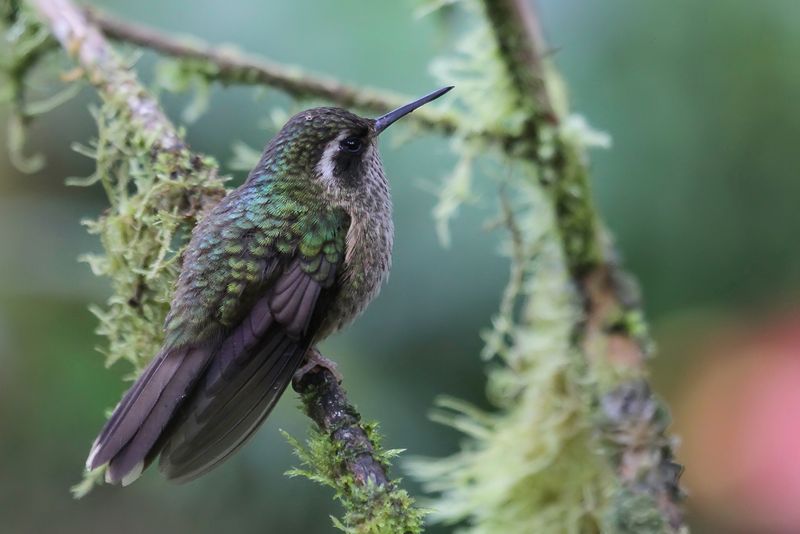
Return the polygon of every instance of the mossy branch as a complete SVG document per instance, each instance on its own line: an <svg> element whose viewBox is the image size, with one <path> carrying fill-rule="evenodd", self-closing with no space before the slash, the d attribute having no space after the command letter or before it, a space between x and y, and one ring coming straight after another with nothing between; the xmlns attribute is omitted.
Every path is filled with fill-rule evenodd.
<svg viewBox="0 0 800 534"><path fill-rule="evenodd" d="M136 128L152 139L154 153L170 153L177 154L186 149L183 141L175 128L164 115L158 104L140 85L131 71L125 67L97 28L88 22L83 13L67 0L45 0L30 2L53 35L67 52L85 71L86 77L98 90L105 100L117 102L125 109Z"/></svg>
<svg viewBox="0 0 800 534"><path fill-rule="evenodd" d="M401 451L382 451L374 424L362 424L360 415L348 400L344 389L331 371L321 366L316 366L293 381L294 390L300 394L306 413L317 425L305 448L294 442L304 467L289 472L306 476L332 488L345 509L345 517L335 525L348 533L413 533L422 531L424 512L414 507L412 498L387 476L388 461Z"/></svg>
<svg viewBox="0 0 800 534"><path fill-rule="evenodd" d="M213 159L191 152L180 133L162 111L157 101L143 88L132 71L122 61L91 20L69 0L30 0L30 6L100 94L105 104L95 113L101 135L95 147L80 150L98 160L97 173L83 184L102 182L112 205L100 219L89 223L90 230L101 235L106 255L89 259L95 273L111 277L115 292L106 309L95 311L101 320L100 332L110 337L109 361L124 355L140 370L161 342L160 326L166 313L182 249L191 230L206 209L218 201L226 192ZM333 486L346 509L345 519L337 524L349 532L368 533L386 532L385 527L403 526L402 531L420 532L422 513L414 507L414 501L386 473L387 460L393 453L381 450L374 426L360 424L360 417L333 376L322 370L309 374L295 385L309 414L319 427L317 439L311 441L312 449L332 453L314 457L302 452L309 476ZM85 493L97 477L95 472L77 490Z"/></svg>

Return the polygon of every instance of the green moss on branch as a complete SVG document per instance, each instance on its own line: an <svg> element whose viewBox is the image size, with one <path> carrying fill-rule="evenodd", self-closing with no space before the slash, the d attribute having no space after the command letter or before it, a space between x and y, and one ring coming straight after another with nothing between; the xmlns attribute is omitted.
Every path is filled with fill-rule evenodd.
<svg viewBox="0 0 800 534"><path fill-rule="evenodd" d="M400 451L384 450L381 446L376 423L361 423L359 414L349 402L336 377L327 369L317 367L295 380L293 386L300 395L306 412L317 424L304 446L290 438L303 467L290 471L290 475L301 475L333 489L345 512L341 520L334 518L334 524L343 531L354 534L413 533L422 532L424 512L415 506L414 500L394 482L387 477L388 464Z"/></svg>

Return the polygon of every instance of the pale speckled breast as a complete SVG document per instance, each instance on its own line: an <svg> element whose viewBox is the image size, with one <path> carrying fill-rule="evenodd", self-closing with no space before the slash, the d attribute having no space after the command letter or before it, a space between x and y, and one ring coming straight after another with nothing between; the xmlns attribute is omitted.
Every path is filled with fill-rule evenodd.
<svg viewBox="0 0 800 534"><path fill-rule="evenodd" d="M355 219L348 230L347 239L347 251L343 273L339 277L340 290L320 326L315 342L319 341L347 326L364 311L367 306L378 294L390 271L394 232L390 205L388 209Z"/></svg>
<svg viewBox="0 0 800 534"><path fill-rule="evenodd" d="M320 180L326 188L330 203L339 206L348 213L350 222L346 237L346 250L343 268L337 279L339 289L333 302L322 320L315 338L315 343L350 324L378 294L390 271L394 232L390 191L376 144L370 143L363 157L363 175L353 182L343 182L335 174L328 151L333 155L338 148L338 140L334 140L326 149L317 168Z"/></svg>

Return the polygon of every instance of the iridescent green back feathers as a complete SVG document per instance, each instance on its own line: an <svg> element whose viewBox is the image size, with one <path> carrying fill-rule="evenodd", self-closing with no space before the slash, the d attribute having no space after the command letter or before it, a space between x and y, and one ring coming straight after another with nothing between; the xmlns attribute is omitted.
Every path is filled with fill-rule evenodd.
<svg viewBox="0 0 800 534"><path fill-rule="evenodd" d="M231 327L239 321L261 286L268 284L276 270L297 253L303 270L323 285L330 285L331 265L337 265L344 257L345 239L349 218L341 208L323 205L321 192L308 191L308 184L301 184L299 180L280 180L262 175L251 180L243 187L233 192L215 209L212 217L206 217L200 224L184 259L185 265L166 325L167 343L176 346L197 339L215 335L221 327Z"/></svg>

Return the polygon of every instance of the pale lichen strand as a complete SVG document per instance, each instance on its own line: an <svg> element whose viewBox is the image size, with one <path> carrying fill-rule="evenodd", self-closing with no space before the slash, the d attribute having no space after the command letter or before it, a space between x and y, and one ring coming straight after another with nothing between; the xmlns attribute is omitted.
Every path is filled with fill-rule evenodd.
<svg viewBox="0 0 800 534"><path fill-rule="evenodd" d="M585 206L586 176L557 159L560 132L549 124L537 129L535 138L525 138L526 122L533 108L522 104L487 23L479 16L458 46L455 58L437 60L434 73L458 86L458 97L466 105L472 128L479 130L503 129L514 133L521 141L505 147L501 156L470 136L470 131L457 131L452 146L463 158L444 188L435 212L441 235L460 204L471 197L470 179L472 162L491 160L487 167L502 169L492 174L510 200L501 218L512 234L506 249L511 259L511 279L492 329L486 333L485 359L503 362L490 368L486 393L499 411L488 414L458 401L446 400L436 419L466 433L467 439L460 453L443 459L412 462L412 473L440 496L431 504L434 520L449 523L464 522L463 532L590 532L604 529L606 510L616 490L616 482L593 430L592 392L593 382L588 366L574 346L574 325L581 321L580 302L570 280L570 257L585 260L594 237L583 235L586 214L593 217L590 205L578 216L573 208ZM565 195L566 207L553 200ZM566 246L561 243L566 235L574 242ZM480 13L474 1L468 5ZM566 169L572 173L562 182Z"/></svg>
<svg viewBox="0 0 800 534"><path fill-rule="evenodd" d="M26 132L27 128L36 116L47 112L74 96L79 88L78 84L68 84L62 91L35 102L30 102L29 88L25 82L51 51L58 48L58 44L42 26L36 23L35 19L29 11L17 2L10 0L0 5L0 29L6 45L0 48L0 77L3 81L0 93L0 103L7 102L11 103L11 112L7 124L9 158L12 164L20 171L30 173L40 170L44 164L44 156L40 154L25 155Z"/></svg>
<svg viewBox="0 0 800 534"><path fill-rule="evenodd" d="M485 358L500 358L504 365L489 370L488 396L500 411L489 415L455 402L447 403L457 411L437 418L465 432L469 438L459 454L441 460L415 464L414 473L442 496L434 503L436 519L447 522L466 521L466 532L512 532L522 524L531 531L583 531L630 532L631 525L654 527L681 524L676 470L665 426L642 413L614 419L601 408L602 403L642 379L643 365L622 361L610 351L611 340L623 340L633 353L648 353L651 347L637 298L618 285L624 277L615 263L595 210L589 186L585 147L598 144L597 134L584 125L576 137L573 117L566 118L566 97L561 83L542 57L532 56L528 40L508 12L514 2L464 1L459 3L478 15L457 48L455 57L437 60L434 72L456 86L476 132L501 127L513 136L501 147L470 138L468 131L455 131L453 147L462 157L459 170L445 184L435 213L441 232L463 201L472 197L469 177L473 170L463 162L487 161L499 186L518 206L502 216L511 233L511 279L499 313L486 337ZM554 303L563 294L573 295L572 312L561 319L567 329L558 333L513 312L540 301ZM494 499L504 475L513 478L538 462L541 470L518 486ZM548 294L523 289L533 283L546 285L553 275L562 279L562 291ZM633 426L647 430L644 442L633 445L615 432ZM574 464L594 482L584 485L591 498L580 500L573 482L586 483L579 474L563 471ZM603 272L601 303L586 286ZM548 247L557 247L560 267L543 257ZM538 206L519 207L521 198L539 195ZM536 211L540 216L538 224L519 229ZM641 469L625 475L625 462L636 462ZM544 242L533 240L543 227L549 229ZM648 406L664 407L648 393ZM627 495L636 495L635 503L622 502ZM521 449L529 453L518 459L513 451ZM583 517L566 517L580 509ZM469 154L482 154L481 158L464 159ZM661 516L660 524L647 519Z"/></svg>
<svg viewBox="0 0 800 534"><path fill-rule="evenodd" d="M588 368L572 342L572 326L580 317L579 302L569 279L550 204L535 178L535 168L520 163L505 184L510 200L502 218L513 234L505 250L512 259L512 278L500 313L493 321L493 329L486 333L485 358L500 363L489 370L488 397L499 410L489 414L459 401L445 399L435 418L467 434L462 451L446 459L418 460L411 464L412 473L440 496L432 505L434 520L449 523L465 521L464 533L598 532L604 529L606 509L616 490L615 479L602 453L593 428L592 378Z"/></svg>
<svg viewBox="0 0 800 534"><path fill-rule="evenodd" d="M95 114L99 133L97 141L81 152L96 158L97 169L89 179L72 183L76 185L103 184L110 206L98 219L83 221L90 232L99 236L104 254L83 256L96 275L111 279L112 295L104 307L94 306L92 310L100 320L99 333L108 339L108 347L104 350L109 365L120 359L128 360L138 372L157 352L163 339L163 325L179 269L180 255L194 226L204 210L220 199L224 193L223 180L217 176L216 165L210 158L196 157L183 147L170 152L153 152L153 137L143 135L138 127L131 126L128 107L108 100Z"/></svg>

